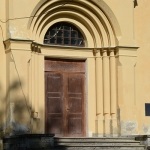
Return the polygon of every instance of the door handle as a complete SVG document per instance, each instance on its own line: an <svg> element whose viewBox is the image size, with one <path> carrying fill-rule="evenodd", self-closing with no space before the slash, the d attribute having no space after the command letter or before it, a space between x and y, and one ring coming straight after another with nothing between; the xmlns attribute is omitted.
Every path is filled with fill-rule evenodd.
<svg viewBox="0 0 150 150"><path fill-rule="evenodd" d="M69 111L70 109L71 108L66 108L66 111Z"/></svg>

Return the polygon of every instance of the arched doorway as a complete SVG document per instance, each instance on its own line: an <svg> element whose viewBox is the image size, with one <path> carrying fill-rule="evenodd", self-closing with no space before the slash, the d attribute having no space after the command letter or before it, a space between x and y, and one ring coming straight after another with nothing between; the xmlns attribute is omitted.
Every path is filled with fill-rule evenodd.
<svg viewBox="0 0 150 150"><path fill-rule="evenodd" d="M117 104L116 89L116 62L115 64L116 56L116 37L114 28L110 21L107 17L105 13L101 9L98 4L93 3L88 1L67 1L64 5L60 0L53 2L48 1L38 9L36 13L38 17L35 19L31 20L31 24L30 29L35 40L40 46L40 60L45 67L46 61L49 61L50 67L54 57L56 62L55 66L59 63L58 59L70 65L73 61L80 63L75 60L85 60L86 66L86 77L87 75L86 83L86 87L87 91L86 96L87 101L86 116L86 123L84 123L84 130L85 134L81 133L80 136L86 135L87 136L104 135L117 134L117 117L116 108ZM46 78L55 78L54 75L56 75L62 82L64 81L60 79L68 80L67 75L59 73L61 72L55 68L53 72L60 74L50 74L46 75ZM65 136L72 136L66 132L64 128L65 133L61 132L60 133L61 129L57 129L59 130L58 135ZM43 105L44 110L48 110L47 107L47 103ZM49 119L43 121L44 127L47 120ZM43 83L45 81L42 75ZM69 64L67 60L71 60ZM56 124L60 124L59 120ZM43 102L45 97L43 95ZM64 109L65 105L61 108ZM57 65L61 67L61 64ZM61 86L65 89L66 87ZM70 27L68 28L68 24ZM73 69L73 65L71 68ZM65 72L69 72L68 70Z"/></svg>
<svg viewBox="0 0 150 150"><path fill-rule="evenodd" d="M85 135L85 108L84 104L85 98L84 99L85 89L85 60L76 60L54 59L50 59L46 58L45 61L45 101L46 107L45 105L46 111L45 117L46 123L45 122L46 129L46 133L53 133L57 136L75 136L79 137ZM73 25L69 23L65 22L59 22L50 27L46 33L44 39L45 44L53 45L74 46L80 47L84 47L84 40L83 36L79 30Z"/></svg>

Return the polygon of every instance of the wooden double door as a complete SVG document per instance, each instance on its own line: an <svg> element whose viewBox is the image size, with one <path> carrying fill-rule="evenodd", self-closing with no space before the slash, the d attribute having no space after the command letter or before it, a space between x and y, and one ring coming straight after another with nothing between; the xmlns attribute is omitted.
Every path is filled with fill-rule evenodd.
<svg viewBox="0 0 150 150"><path fill-rule="evenodd" d="M83 61L60 60L58 59L46 59L45 62L45 86L46 108L46 133L54 133L56 137L57 136L62 137L60 136L67 137L80 137L85 135L85 110L84 106L85 106L84 98L85 70L85 62Z"/></svg>

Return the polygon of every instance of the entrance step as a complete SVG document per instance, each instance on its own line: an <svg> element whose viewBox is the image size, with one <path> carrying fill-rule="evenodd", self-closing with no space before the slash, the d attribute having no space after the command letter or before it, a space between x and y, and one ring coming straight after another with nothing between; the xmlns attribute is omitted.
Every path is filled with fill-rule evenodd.
<svg viewBox="0 0 150 150"><path fill-rule="evenodd" d="M117 138L56 138L54 139L55 143L54 144L55 150L145 150L145 145L141 145L139 141L135 141L135 138L133 137L119 137Z"/></svg>

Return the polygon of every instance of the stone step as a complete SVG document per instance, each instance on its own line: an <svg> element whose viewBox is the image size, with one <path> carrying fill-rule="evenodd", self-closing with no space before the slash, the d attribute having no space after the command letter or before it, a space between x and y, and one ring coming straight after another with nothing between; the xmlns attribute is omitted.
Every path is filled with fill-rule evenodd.
<svg viewBox="0 0 150 150"><path fill-rule="evenodd" d="M97 146L95 147L108 146L112 146L121 147L119 146L124 147L137 147L135 146L140 147L144 145L136 144L131 143L133 144L127 143L55 143L55 146L64 146L75 147L73 146L78 147L82 147L80 146L87 147L85 146L89 147L92 146L90 147Z"/></svg>
<svg viewBox="0 0 150 150"><path fill-rule="evenodd" d="M95 143L77 143L71 144L73 143L66 143L68 144L65 143L63 144L55 144L55 146L62 146L77 147L96 147L94 146L99 147L103 146L101 147L111 146L112 147L113 146L118 147L122 146L120 147L141 147L144 145L130 144L127 143L125 144L120 143L122 144L116 143L103 143L99 144Z"/></svg>
<svg viewBox="0 0 150 150"><path fill-rule="evenodd" d="M109 143L107 142L116 143L139 143L139 141L135 141L134 139L130 139L124 138L126 139L118 138L119 139L115 138L111 139L113 138L81 138L83 139L79 138L55 138L55 141L61 143L82 143L80 142L85 143Z"/></svg>
<svg viewBox="0 0 150 150"><path fill-rule="evenodd" d="M143 147L55 147L54 150L147 150Z"/></svg>
<svg viewBox="0 0 150 150"><path fill-rule="evenodd" d="M133 137L120 137L118 138L56 138L54 139L55 143L55 150L102 150L100 149L105 150L143 150L145 149L145 145L141 145L140 142L141 141L135 141L135 138Z"/></svg>
<svg viewBox="0 0 150 150"><path fill-rule="evenodd" d="M123 142L128 143L126 142L135 143L139 143L139 141L135 141L134 139L130 139L124 138L126 139L120 138L55 138L55 141L62 142L74 142L72 143L77 142L81 142L81 141L86 143L91 142Z"/></svg>

